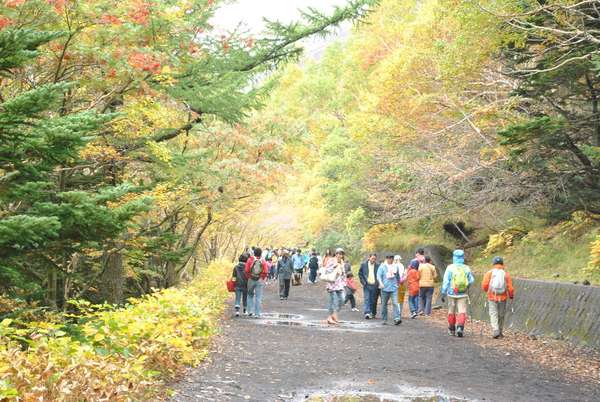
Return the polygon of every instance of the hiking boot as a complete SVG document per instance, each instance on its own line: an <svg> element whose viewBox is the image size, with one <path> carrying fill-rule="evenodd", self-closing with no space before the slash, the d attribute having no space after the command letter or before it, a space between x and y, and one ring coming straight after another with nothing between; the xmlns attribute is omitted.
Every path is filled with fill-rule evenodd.
<svg viewBox="0 0 600 402"><path fill-rule="evenodd" d="M366 313L364 318L367 320L371 319L371 317L372 319L371 314Z"/></svg>
<svg viewBox="0 0 600 402"><path fill-rule="evenodd" d="M456 332L456 336L460 338L462 338L464 334L464 330L463 326L457 326Z"/></svg>
<svg viewBox="0 0 600 402"><path fill-rule="evenodd" d="M394 325L396 325L396 326L401 324L402 322L402 320L401 319L397 319L395 320L394 321Z"/></svg>
<svg viewBox="0 0 600 402"><path fill-rule="evenodd" d="M500 336L500 331L494 331L492 336L494 339L498 339Z"/></svg>

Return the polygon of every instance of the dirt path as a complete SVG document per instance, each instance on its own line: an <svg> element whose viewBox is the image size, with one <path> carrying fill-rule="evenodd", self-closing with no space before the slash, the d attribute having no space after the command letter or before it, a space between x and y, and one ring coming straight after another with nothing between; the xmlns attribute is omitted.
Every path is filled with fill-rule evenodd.
<svg viewBox="0 0 600 402"><path fill-rule="evenodd" d="M380 320L363 321L362 314L343 309L340 319L357 323L332 329L320 325L326 315L327 295L322 285L305 285L293 287L288 301L280 301L276 293L276 284L271 284L265 291L264 312L301 315L292 319L268 319L226 318L223 324L223 335L216 343L211 363L190 372L176 388L175 401L301 401L320 393L343 391L386 393L397 395L446 395L452 399L499 401L600 401L600 385L560 376L560 371L542 368L516 353L506 354L503 349L485 348L473 341L477 334L467 333L464 339L448 337L440 325L426 319L406 320L399 326L382 326Z"/></svg>

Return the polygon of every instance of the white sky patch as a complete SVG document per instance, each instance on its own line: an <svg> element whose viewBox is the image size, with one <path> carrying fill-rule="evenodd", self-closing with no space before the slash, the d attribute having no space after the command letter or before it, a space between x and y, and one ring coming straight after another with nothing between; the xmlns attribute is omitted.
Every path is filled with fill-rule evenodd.
<svg viewBox="0 0 600 402"><path fill-rule="evenodd" d="M309 7L313 7L327 14L331 14L335 6L342 6L346 5L346 0L239 0L231 4L222 5L217 11L211 23L218 31L229 32L235 30L241 22L243 31L247 31L256 35L260 34L265 28L263 18L288 23L300 19L300 10L305 10ZM329 36L325 39L314 39L303 42L309 56L318 56L328 44L345 36L349 30L350 24L346 23L339 30L338 34Z"/></svg>

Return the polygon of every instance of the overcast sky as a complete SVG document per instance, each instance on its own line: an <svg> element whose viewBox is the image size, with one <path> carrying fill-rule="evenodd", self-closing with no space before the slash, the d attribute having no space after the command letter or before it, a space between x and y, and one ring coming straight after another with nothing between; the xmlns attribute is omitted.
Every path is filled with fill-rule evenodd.
<svg viewBox="0 0 600 402"><path fill-rule="evenodd" d="M298 10L312 7L328 13L332 11L334 6L340 6L345 4L347 0L239 0L232 4L222 6L211 21L216 28L230 31L236 28L241 21L247 29L257 34L261 32L264 28L263 17L272 20L278 20L282 22L288 22L299 19L300 15ZM309 41L304 44L308 53L319 53L327 43L335 40L336 36L331 36L326 41L320 40ZM347 27L342 31L348 31Z"/></svg>

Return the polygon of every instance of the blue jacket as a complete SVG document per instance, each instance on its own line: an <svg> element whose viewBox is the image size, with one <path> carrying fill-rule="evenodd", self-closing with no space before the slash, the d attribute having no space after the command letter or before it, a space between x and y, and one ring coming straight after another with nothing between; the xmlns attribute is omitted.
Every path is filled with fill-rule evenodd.
<svg viewBox="0 0 600 402"><path fill-rule="evenodd" d="M463 259L454 257L453 264L448 266L445 272L443 283L441 291L442 295L447 295L450 297L463 297L467 296L468 288L472 285L474 281L474 277L471 271L469 266L465 265ZM451 285L453 273L459 268L463 269L467 271L468 285L466 292L455 292Z"/></svg>
<svg viewBox="0 0 600 402"><path fill-rule="evenodd" d="M368 271L368 260L362 263L360 267L358 275L359 277L360 283L361 283L363 287L367 285ZM377 279L377 274L379 266L380 265L376 262L375 261L374 268L374 274L376 281ZM377 282L376 284L373 286L377 286Z"/></svg>
<svg viewBox="0 0 600 402"><path fill-rule="evenodd" d="M387 263L383 263L378 267L376 276L379 284L383 284L383 291L388 292L395 292L398 288L398 284L400 280L400 275L398 270L398 266L392 263L391 265L387 265ZM391 278L387 278L388 267L394 271L394 276Z"/></svg>
<svg viewBox="0 0 600 402"><path fill-rule="evenodd" d="M294 254L294 255L292 258L293 266L294 270L295 270L299 271L303 269L304 265L304 260L303 256L298 254Z"/></svg>

